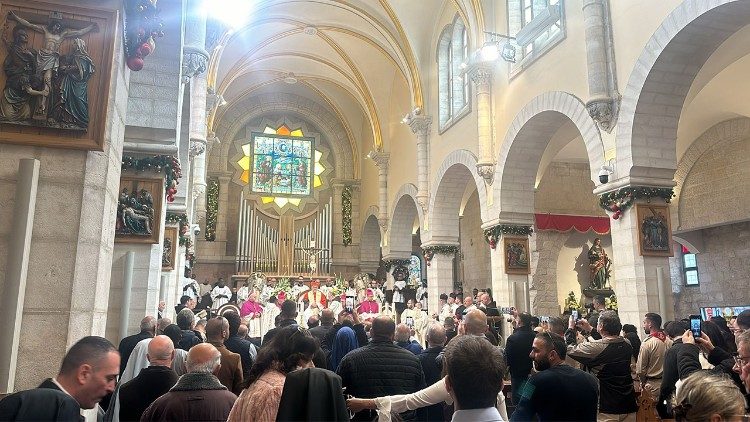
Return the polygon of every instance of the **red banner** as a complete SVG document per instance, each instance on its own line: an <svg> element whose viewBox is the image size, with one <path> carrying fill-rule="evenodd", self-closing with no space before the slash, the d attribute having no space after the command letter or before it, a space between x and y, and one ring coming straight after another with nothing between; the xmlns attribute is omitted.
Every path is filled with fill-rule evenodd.
<svg viewBox="0 0 750 422"><path fill-rule="evenodd" d="M596 234L603 235L610 232L610 221L609 217L582 216L550 214L535 214L536 230L542 231L545 230L551 230L561 232L567 232L573 229L579 232L584 233L593 230Z"/></svg>

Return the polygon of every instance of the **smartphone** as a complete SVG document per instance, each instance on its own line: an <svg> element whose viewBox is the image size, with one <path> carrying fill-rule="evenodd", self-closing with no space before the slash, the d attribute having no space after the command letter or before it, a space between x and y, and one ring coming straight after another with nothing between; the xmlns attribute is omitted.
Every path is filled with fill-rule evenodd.
<svg viewBox="0 0 750 422"><path fill-rule="evenodd" d="M411 317L407 316L406 319L405 324L410 327L413 327L414 325L414 321L413 317Z"/></svg>
<svg viewBox="0 0 750 422"><path fill-rule="evenodd" d="M345 300L345 310L348 312L353 312L354 307L354 303L355 297L353 296L347 296Z"/></svg>
<svg viewBox="0 0 750 422"><path fill-rule="evenodd" d="M577 321L579 319L579 315L578 310L572 310L571 313L572 316L574 321Z"/></svg>
<svg viewBox="0 0 750 422"><path fill-rule="evenodd" d="M702 323L701 316L699 315L690 315L690 328L694 338L699 338L701 337L702 327Z"/></svg>

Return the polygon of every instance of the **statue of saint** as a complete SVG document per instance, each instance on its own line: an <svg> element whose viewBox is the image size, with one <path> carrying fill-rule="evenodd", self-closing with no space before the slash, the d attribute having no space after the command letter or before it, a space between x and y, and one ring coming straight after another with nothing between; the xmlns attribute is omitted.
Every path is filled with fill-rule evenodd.
<svg viewBox="0 0 750 422"><path fill-rule="evenodd" d="M60 46L65 39L80 37L90 32L98 29L98 25L93 23L82 29L77 30L63 27L61 16L59 13L53 12L52 16L46 26L31 23L15 14L15 12L10 11L7 17L17 22L19 26L44 34L43 48L38 51L37 56L37 71L42 74L45 88L48 92L43 98L37 111L38 113L46 116L47 112L46 101L52 85L52 78L53 72L57 72L60 64Z"/></svg>
<svg viewBox="0 0 750 422"><path fill-rule="evenodd" d="M588 254L590 273L590 288L595 289L604 289L609 288L609 280L610 276L611 262L604 249L601 245L601 241L599 238L595 238L593 244L589 250Z"/></svg>

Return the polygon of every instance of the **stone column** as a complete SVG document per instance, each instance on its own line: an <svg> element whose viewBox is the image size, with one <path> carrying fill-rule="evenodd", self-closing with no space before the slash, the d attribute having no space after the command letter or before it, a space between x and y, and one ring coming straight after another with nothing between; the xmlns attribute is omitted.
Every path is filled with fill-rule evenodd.
<svg viewBox="0 0 750 422"><path fill-rule="evenodd" d="M216 241L227 241L228 210L229 204L228 198L229 196L229 189L231 177L227 176L219 176L219 188L218 211L216 229Z"/></svg>
<svg viewBox="0 0 750 422"><path fill-rule="evenodd" d="M659 266L669 277L669 257L642 256L639 249L640 234L638 228L636 205L623 212L618 220L612 220L611 225L613 274L611 280L612 287L616 294L618 302L618 312L623 323L628 323L636 325L640 323L645 313L652 312L659 312L660 305L657 274ZM661 315L664 321L672 320L674 311L673 296L669 293L665 298L668 315ZM652 198L651 204L663 204L664 200ZM645 200L637 200L636 204L645 202Z"/></svg>
<svg viewBox="0 0 750 422"><path fill-rule="evenodd" d="M418 186L417 201L425 214L427 213L429 202L429 171L428 142L432 120L431 116L411 113L406 117L406 122L417 137L417 156L418 178Z"/></svg>
<svg viewBox="0 0 750 422"><path fill-rule="evenodd" d="M359 181L351 179L333 179L331 185L333 189L332 230L333 235L332 242L332 257L334 264L332 272L344 274L353 274L358 271L359 261L359 256L355 252L359 251L355 242L355 231L356 221L359 221L355 213L355 193L358 191ZM342 194L347 186L352 188L352 212L351 217L352 241L349 245L344 245L343 238L343 211Z"/></svg>
<svg viewBox="0 0 750 422"><path fill-rule="evenodd" d="M378 168L378 176L379 198L378 206L379 208L378 220L383 234L388 226L388 198L387 183L389 160L390 153L378 151L370 151L367 157L371 159Z"/></svg>
<svg viewBox="0 0 750 422"><path fill-rule="evenodd" d="M616 121L619 107L619 95L617 88L616 72L610 20L609 15L609 0L584 0L582 6L584 17L589 91L590 98L586 105L588 112L602 130L610 132L614 126Z"/></svg>
<svg viewBox="0 0 750 422"><path fill-rule="evenodd" d="M439 296L444 293L449 295L453 290L453 276L455 253L441 252L435 251L429 261L425 255L427 280L428 300L428 316L440 312L439 305ZM448 245L430 245L433 246L450 246ZM425 245L424 248L430 248ZM449 245L453 247L458 245Z"/></svg>
<svg viewBox="0 0 750 422"><path fill-rule="evenodd" d="M492 179L494 175L494 156L492 122L491 87L492 77L492 68L488 63L473 63L467 70L471 79L475 85L475 89L477 101L478 147L479 154L477 166L477 172L488 184L492 184Z"/></svg>

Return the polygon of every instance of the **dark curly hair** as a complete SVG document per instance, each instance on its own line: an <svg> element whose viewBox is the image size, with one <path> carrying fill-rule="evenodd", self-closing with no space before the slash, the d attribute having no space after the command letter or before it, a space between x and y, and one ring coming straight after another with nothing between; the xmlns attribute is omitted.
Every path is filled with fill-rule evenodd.
<svg viewBox="0 0 750 422"><path fill-rule="evenodd" d="M256 359L250 370L244 387L247 388L255 382L262 374L271 369L275 369L285 374L289 373L296 368L300 361L311 361L319 346L317 340L306 330L297 325L290 325L279 330L268 343L263 345L258 352Z"/></svg>

